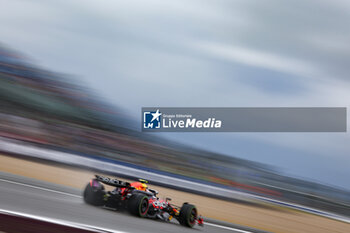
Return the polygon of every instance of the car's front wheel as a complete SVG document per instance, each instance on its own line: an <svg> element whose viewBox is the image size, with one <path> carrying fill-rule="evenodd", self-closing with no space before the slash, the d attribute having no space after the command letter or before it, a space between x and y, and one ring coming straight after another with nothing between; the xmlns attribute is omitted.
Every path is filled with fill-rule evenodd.
<svg viewBox="0 0 350 233"><path fill-rule="evenodd" d="M187 203L184 203L180 211L180 214L178 219L181 225L187 226L188 227L192 227L195 225L197 217L197 210L195 206Z"/></svg>

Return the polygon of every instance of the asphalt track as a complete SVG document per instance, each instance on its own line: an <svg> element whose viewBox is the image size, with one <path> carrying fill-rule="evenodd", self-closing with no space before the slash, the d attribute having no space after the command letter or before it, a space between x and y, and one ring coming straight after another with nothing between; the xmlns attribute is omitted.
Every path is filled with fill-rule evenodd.
<svg viewBox="0 0 350 233"><path fill-rule="evenodd" d="M176 220L170 223L154 220L137 218L128 214L86 205L81 197L81 190L71 188L27 178L0 172L0 209L10 211L27 214L35 216L87 225L99 228L109 229L119 233L138 233L151 232L155 233L160 232L168 233L183 232L224 233L228 232L249 233L253 231L215 223L205 223L205 227L197 227L190 229L179 225Z"/></svg>

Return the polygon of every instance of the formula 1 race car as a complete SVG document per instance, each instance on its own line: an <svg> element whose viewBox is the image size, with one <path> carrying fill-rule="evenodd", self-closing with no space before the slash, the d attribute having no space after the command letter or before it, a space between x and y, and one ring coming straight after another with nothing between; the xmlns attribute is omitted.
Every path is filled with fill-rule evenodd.
<svg viewBox="0 0 350 233"><path fill-rule="evenodd" d="M170 221L174 218L177 219L180 224L188 227L192 227L196 225L203 226L203 218L199 216L196 208L194 205L187 203L183 203L182 207L168 203L172 199L168 198L164 200L157 198L158 191L148 188L146 180L141 179L137 182L131 183L109 178L104 176L95 175L96 178L90 180L85 189L83 195L85 202L91 205L98 206L102 206L119 210L127 210L133 215L144 218L143 217L156 219L160 219L164 221ZM103 184L113 186L116 188L111 191L106 191Z"/></svg>

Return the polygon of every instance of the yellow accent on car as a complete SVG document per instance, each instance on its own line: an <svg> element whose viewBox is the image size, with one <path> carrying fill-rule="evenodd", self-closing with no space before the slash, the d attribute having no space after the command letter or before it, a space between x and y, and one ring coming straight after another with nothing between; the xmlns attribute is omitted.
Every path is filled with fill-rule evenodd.
<svg viewBox="0 0 350 233"><path fill-rule="evenodd" d="M147 180L143 179L139 179L140 182L143 183L147 184L149 182Z"/></svg>

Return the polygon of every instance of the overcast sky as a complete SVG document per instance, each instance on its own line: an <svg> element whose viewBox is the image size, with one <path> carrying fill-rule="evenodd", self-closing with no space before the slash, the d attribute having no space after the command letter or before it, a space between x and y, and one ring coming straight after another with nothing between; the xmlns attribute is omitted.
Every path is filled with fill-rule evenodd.
<svg viewBox="0 0 350 233"><path fill-rule="evenodd" d="M202 0L129 0L125 1L109 0L93 0L60 1L34 0L28 1L0 0L0 42L29 56L39 65L45 68L75 76L111 103L126 110L130 116L139 121L141 106L192 107L349 107L350 93L350 2L346 0L295 0L291 1L269 0L220 0L216 1ZM273 165L285 174L306 178L350 189L348 178L350 174L350 141L349 133L169 133L164 136L214 151Z"/></svg>

